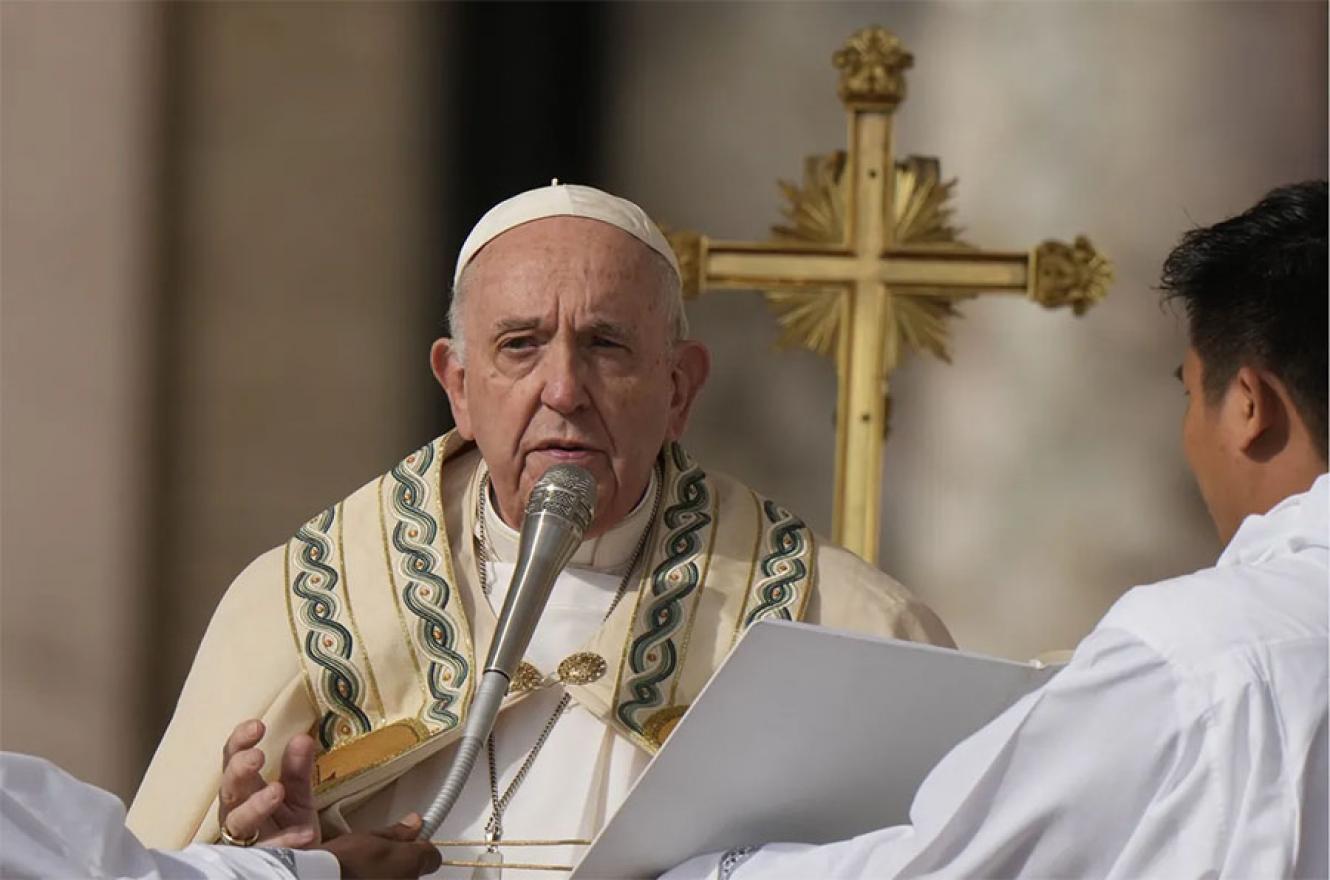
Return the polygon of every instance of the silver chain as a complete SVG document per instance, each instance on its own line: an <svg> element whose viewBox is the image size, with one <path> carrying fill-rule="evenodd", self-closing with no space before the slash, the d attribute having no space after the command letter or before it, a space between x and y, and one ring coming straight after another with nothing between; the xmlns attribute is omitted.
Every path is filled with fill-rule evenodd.
<svg viewBox="0 0 1330 880"><path fill-rule="evenodd" d="M515 776L500 797L498 789L498 777L496 765L494 735L490 733L486 744L492 812L485 829L487 837L492 843L502 839L502 816L516 792L533 766L536 757L550 735L556 723L570 703L571 695L565 691Z"/></svg>
<svg viewBox="0 0 1330 880"><path fill-rule="evenodd" d="M495 851L503 833L502 817L516 792L530 771L536 758L571 701L571 695L565 690L534 744L528 752L516 774L503 793L499 794L494 734L489 734L486 745L492 812L485 829L490 851ZM657 484L650 518L638 542L614 597L602 619L602 623L608 620L624 595L648 541L658 514L663 493L664 467L658 463L656 470ZM491 549L486 522L486 509L490 486L490 478L487 470L482 479L477 513L481 543L481 555L477 567L483 595L488 599L491 591L486 571Z"/></svg>

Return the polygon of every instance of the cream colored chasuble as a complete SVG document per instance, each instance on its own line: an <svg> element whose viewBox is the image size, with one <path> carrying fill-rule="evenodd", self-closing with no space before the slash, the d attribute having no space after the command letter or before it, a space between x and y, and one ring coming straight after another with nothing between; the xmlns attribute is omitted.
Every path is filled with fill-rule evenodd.
<svg viewBox="0 0 1330 880"><path fill-rule="evenodd" d="M501 845L504 878L559 877L562 872L516 867L521 865L572 866L586 848L582 845L548 841L590 840L621 802L651 755L619 734L574 700L561 714L503 814L503 839L519 845ZM631 514L608 534L584 542L557 581L525 657L542 675L554 677L562 661L579 653L601 626L651 521L654 497L660 482L654 475L646 494ZM457 748L452 744L361 804L341 812L351 829L366 830L388 825L409 811L424 812L444 780ZM498 792L505 793L560 702L565 688L555 683L533 692L499 717L494 736ZM498 615L509 587L518 552L518 532L501 521L490 498L485 508L485 530L474 528L475 547L490 546L485 578L490 586L488 614ZM477 842L486 839L486 825L492 811L490 782L483 752L453 811L435 835L436 840ZM441 846L446 865L433 877L471 877L474 867L460 864L481 858L486 847L473 843ZM467 497L479 498L485 469L480 467Z"/></svg>
<svg viewBox="0 0 1330 880"><path fill-rule="evenodd" d="M249 717L263 719L268 773L279 766L282 747L294 734L308 731L319 741L315 800L328 827L373 825L428 804L464 722L477 676L489 647L514 555L512 532L493 522L489 599L480 590L475 541L481 458L475 447L451 433L419 448L381 476L303 524L291 540L258 558L231 584L210 624L171 721L129 813L130 827L152 846L171 847L217 839L218 750L236 724ZM602 675L566 687L574 706L561 718L505 814L505 839L585 838L602 824L642 765L665 739L748 624L768 616L802 620L949 646L946 629L893 580L839 548L822 545L799 518L727 476L705 472L675 443L660 453L659 514L651 516L652 497L615 532L588 546L559 585L528 659L549 673L570 653L592 653L605 661ZM511 692L498 719L497 758L501 793L559 699L558 688ZM475 840L488 817L488 776L482 761L444 833ZM648 541L622 599L600 623L645 524ZM535 855L568 864L574 848Z"/></svg>
<svg viewBox="0 0 1330 880"><path fill-rule="evenodd" d="M648 493L625 521L601 539L586 542L557 584L527 657L534 680L557 671L568 657L591 661L596 673L559 686L523 687L518 675L496 725L496 769L502 798L567 688L570 699L503 815L503 876L511 878L527 864L534 877L572 866L746 625L763 616L800 617L813 587L817 541L801 520L731 481L706 475L676 444L665 448ZM452 435L407 457L377 487L383 544L394 588L386 595L357 576L356 556L370 549L345 535L360 508L351 500L310 521L287 546L287 578L293 632L319 718L314 727L327 752L318 761L315 786L325 828L373 829L428 806L447 771L516 561L517 534L488 509L486 527L493 559L484 561L490 596L482 591L478 553L483 533L477 515L485 466ZM486 765L475 768L455 811L438 833L447 862L440 876L469 877L482 857L493 798ZM401 663L373 656L378 639L360 631L385 621L385 595L397 606L421 687L418 702L402 690ZM643 560L634 566L632 557L645 532ZM613 601L628 573L622 602Z"/></svg>

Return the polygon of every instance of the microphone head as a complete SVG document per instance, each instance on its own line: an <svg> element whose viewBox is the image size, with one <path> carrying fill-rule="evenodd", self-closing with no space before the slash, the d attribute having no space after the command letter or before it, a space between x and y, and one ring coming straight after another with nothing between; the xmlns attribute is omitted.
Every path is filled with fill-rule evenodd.
<svg viewBox="0 0 1330 880"><path fill-rule="evenodd" d="M570 464L558 464L549 468L537 481L530 494L525 510L526 517L539 513L553 514L568 520L576 529L579 535L584 534L593 519L597 497L597 485L593 476L585 468Z"/></svg>

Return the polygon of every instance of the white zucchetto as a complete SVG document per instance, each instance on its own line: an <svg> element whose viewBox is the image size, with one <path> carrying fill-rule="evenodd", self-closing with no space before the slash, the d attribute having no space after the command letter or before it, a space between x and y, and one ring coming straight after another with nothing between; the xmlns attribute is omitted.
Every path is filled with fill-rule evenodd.
<svg viewBox="0 0 1330 880"><path fill-rule="evenodd" d="M488 243L506 231L535 220L552 217L571 216L597 220L619 228L638 239L665 258L677 277L681 275L675 254L660 230L641 208L632 202L588 186L561 184L556 180L548 186L526 191L497 204L484 215L468 235L458 255L454 276L456 286L466 265Z"/></svg>

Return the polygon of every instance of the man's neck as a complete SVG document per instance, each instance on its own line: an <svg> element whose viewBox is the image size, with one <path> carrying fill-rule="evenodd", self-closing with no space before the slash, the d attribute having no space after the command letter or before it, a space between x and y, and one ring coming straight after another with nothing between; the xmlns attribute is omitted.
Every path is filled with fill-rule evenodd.
<svg viewBox="0 0 1330 880"><path fill-rule="evenodd" d="M1317 479L1327 472L1327 463L1317 452L1290 449L1256 467L1249 473L1241 505L1233 511L1232 521L1221 525L1220 536L1224 544L1229 543L1247 517L1266 514L1286 499L1309 491Z"/></svg>
<svg viewBox="0 0 1330 880"><path fill-rule="evenodd" d="M1265 513L1287 498L1307 492L1319 477L1327 472L1327 462L1314 455L1306 455L1275 463L1261 472L1259 480L1253 490L1253 513Z"/></svg>

